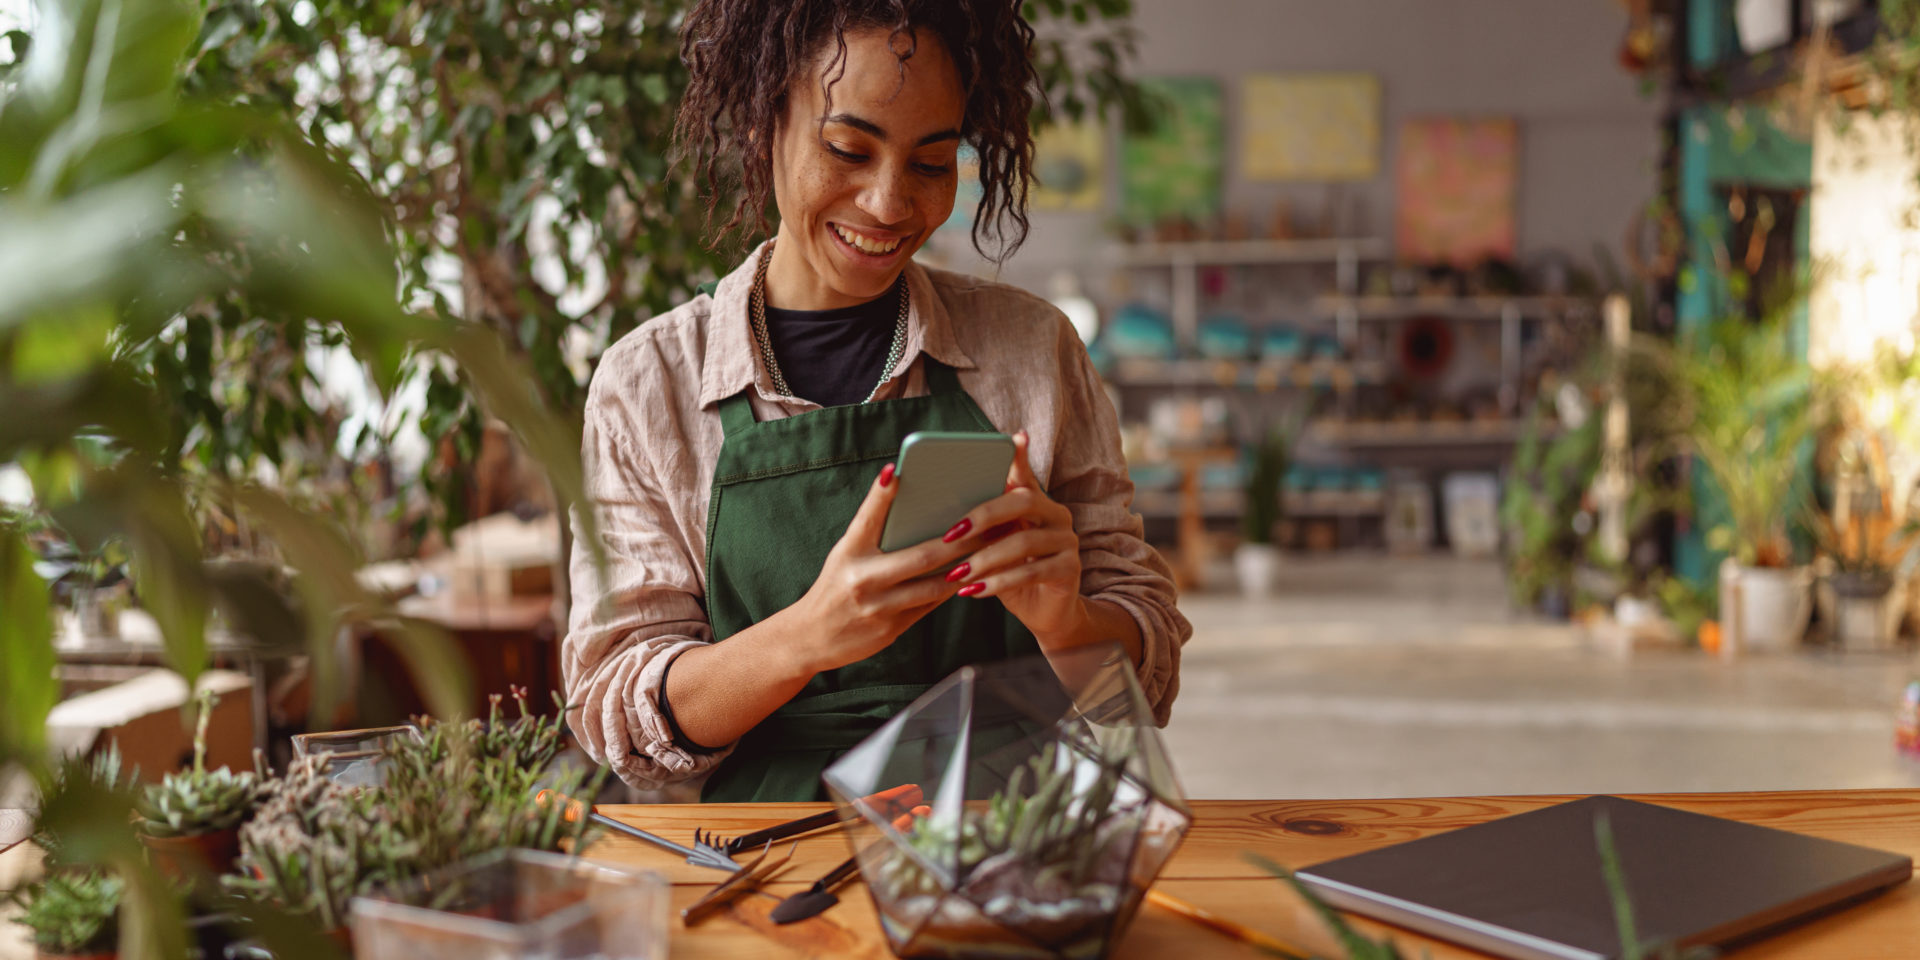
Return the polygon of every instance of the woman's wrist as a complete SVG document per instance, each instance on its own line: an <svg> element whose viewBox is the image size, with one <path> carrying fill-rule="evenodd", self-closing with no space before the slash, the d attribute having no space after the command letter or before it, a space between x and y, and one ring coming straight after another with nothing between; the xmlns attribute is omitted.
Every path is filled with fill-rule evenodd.
<svg viewBox="0 0 1920 960"><path fill-rule="evenodd" d="M1131 661L1137 665L1140 660L1143 642L1138 624L1131 615L1116 605L1080 596L1075 598L1073 611L1058 627L1035 631L1036 639L1043 652L1060 652L1078 647L1107 642L1118 643L1127 653Z"/></svg>

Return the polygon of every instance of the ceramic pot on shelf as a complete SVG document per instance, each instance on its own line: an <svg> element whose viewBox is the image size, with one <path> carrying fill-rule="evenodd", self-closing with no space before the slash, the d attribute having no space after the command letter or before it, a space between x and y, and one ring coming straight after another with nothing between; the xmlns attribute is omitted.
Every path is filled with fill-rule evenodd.
<svg viewBox="0 0 1920 960"><path fill-rule="evenodd" d="M1751 652L1781 652L1795 649L1804 637L1812 612L1813 570L1806 566L1778 568L1744 566L1728 558L1720 568L1720 597L1723 656Z"/></svg>
<svg viewBox="0 0 1920 960"><path fill-rule="evenodd" d="M1280 549L1269 543L1243 543L1236 547L1233 557L1236 575L1243 595L1256 598L1270 596L1275 583L1280 562Z"/></svg>
<svg viewBox="0 0 1920 960"><path fill-rule="evenodd" d="M1830 590L1834 638L1840 647L1849 651L1878 652L1893 648L1905 610L1904 588L1891 575L1842 572L1827 577L1827 585Z"/></svg>

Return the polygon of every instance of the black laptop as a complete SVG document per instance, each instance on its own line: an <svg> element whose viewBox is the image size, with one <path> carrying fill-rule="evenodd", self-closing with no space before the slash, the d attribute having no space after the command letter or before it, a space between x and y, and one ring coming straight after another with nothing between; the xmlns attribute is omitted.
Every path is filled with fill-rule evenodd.
<svg viewBox="0 0 1920 960"><path fill-rule="evenodd" d="M1514 960L1611 960L1623 952L1596 840L1595 821L1604 815L1609 822L1643 946L1724 946L1907 881L1913 873L1910 857L1608 796L1596 796L1351 856L1298 871L1301 880L1336 907Z"/></svg>

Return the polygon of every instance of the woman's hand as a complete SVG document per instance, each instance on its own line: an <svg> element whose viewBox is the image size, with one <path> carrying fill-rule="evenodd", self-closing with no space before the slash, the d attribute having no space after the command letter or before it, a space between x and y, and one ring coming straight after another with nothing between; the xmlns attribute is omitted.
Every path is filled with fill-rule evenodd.
<svg viewBox="0 0 1920 960"><path fill-rule="evenodd" d="M947 536L958 544L969 548L971 556L951 573L961 597L996 597L1046 646L1078 636L1087 627L1088 611L1080 592L1081 568L1078 539L1069 509L1049 498L1029 466L1028 434L1023 430L1014 436L1015 452L1004 494L972 510Z"/></svg>
<svg viewBox="0 0 1920 960"><path fill-rule="evenodd" d="M857 662L887 647L917 620L959 591L963 585L934 574L966 553L966 544L933 540L894 552L881 552L879 544L885 521L899 487L894 481L895 464L885 465L851 522L830 552L814 584L797 604L810 635L809 669L819 672Z"/></svg>

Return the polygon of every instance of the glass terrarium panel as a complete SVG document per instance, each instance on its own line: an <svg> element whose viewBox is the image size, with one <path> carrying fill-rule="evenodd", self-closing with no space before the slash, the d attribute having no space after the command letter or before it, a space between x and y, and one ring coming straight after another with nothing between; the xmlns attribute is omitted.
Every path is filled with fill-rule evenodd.
<svg viewBox="0 0 1920 960"><path fill-rule="evenodd" d="M375 897L356 898L351 911L356 958L366 960L664 960L669 926L669 887L660 876L612 869L558 854L513 849L486 854L429 874Z"/></svg>
<svg viewBox="0 0 1920 960"><path fill-rule="evenodd" d="M385 751L388 744L398 739L420 737L420 731L412 725L391 726L293 735L294 757L324 756L324 774L331 779L350 785L367 786L377 785L383 781Z"/></svg>
<svg viewBox="0 0 1920 960"><path fill-rule="evenodd" d="M1185 833L1188 817L1148 707L1125 655L1115 647L968 667L945 680L829 768L825 776L831 794L854 817L848 833L891 945L903 957L1102 957L1136 911L1140 898ZM919 787L926 804L914 814L880 809L866 798L909 783Z"/></svg>

